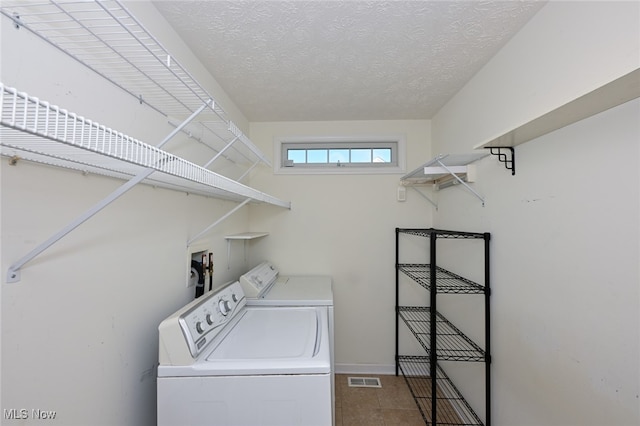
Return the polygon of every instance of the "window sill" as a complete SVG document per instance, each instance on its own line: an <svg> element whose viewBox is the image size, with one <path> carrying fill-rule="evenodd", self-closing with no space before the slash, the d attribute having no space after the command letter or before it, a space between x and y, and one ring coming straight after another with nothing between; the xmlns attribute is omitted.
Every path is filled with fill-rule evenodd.
<svg viewBox="0 0 640 426"><path fill-rule="evenodd" d="M324 167L320 168L304 167L276 167L274 169L274 174L285 175L341 175L368 174L372 175L385 174L404 174L406 170L399 167L382 167L378 168L364 167L350 167L346 166L336 167Z"/></svg>

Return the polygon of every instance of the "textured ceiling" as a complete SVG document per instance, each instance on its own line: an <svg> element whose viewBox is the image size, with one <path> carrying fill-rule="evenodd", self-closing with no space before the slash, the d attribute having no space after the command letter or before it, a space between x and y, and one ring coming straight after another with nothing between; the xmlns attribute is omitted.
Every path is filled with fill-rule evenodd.
<svg viewBox="0 0 640 426"><path fill-rule="evenodd" d="M425 119L433 116L545 3L540 1L228 1L203 1L153 0L156 7L191 48L250 121Z"/></svg>

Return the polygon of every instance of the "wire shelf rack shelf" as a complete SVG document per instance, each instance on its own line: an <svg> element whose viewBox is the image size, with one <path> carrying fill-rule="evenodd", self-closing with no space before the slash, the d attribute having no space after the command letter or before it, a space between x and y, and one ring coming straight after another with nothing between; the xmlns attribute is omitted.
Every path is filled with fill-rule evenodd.
<svg viewBox="0 0 640 426"><path fill-rule="evenodd" d="M485 351L463 333L441 314L436 311L436 327L438 336L436 350L438 360L463 361L475 361L480 362L485 361ZM398 313L407 326L428 354L431 352L430 333L430 307L410 307L404 306L398 308Z"/></svg>
<svg viewBox="0 0 640 426"><path fill-rule="evenodd" d="M436 282L437 286L436 291L439 293L462 294L481 294L485 293L485 287L478 284L472 281L440 267L436 266ZM399 264L398 269L429 291L432 283L430 278L431 268L431 264Z"/></svg>
<svg viewBox="0 0 640 426"><path fill-rule="evenodd" d="M436 425L461 426L482 426L483 423L438 363L436 370L436 410L437 416ZM420 356L398 356L398 366L411 392L426 423L432 426L432 390L429 358Z"/></svg>

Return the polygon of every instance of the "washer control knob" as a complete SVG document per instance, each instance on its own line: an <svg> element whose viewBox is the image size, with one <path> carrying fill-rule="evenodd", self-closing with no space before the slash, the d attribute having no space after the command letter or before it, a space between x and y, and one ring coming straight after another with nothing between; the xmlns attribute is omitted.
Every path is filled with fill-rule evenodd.
<svg viewBox="0 0 640 426"><path fill-rule="evenodd" d="M236 294L234 292L232 295L232 301L234 302L238 302L238 298Z"/></svg>
<svg viewBox="0 0 640 426"><path fill-rule="evenodd" d="M199 334L202 334L204 331L203 327L202 329L202 324L201 322L197 322L196 325L196 329Z"/></svg>
<svg viewBox="0 0 640 426"><path fill-rule="evenodd" d="M213 318L212 314L207 314L206 317L206 321L208 325L212 325L213 323Z"/></svg>
<svg viewBox="0 0 640 426"><path fill-rule="evenodd" d="M226 316L231 310L229 303L229 302L223 299L222 298L219 302L219 309L223 316Z"/></svg>

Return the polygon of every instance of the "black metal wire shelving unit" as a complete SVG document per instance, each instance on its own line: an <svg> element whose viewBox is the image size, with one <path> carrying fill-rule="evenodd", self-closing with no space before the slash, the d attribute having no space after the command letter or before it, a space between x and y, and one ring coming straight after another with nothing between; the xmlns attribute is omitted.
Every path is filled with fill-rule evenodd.
<svg viewBox="0 0 640 426"><path fill-rule="evenodd" d="M396 375L402 374L406 381L426 424L430 425L491 426L490 333L490 282L489 251L490 233L474 233L433 229L420 229L396 228ZM482 285L437 266L436 261L437 239L482 239L484 243L484 284ZM485 341L482 347L469 338L437 310L437 294L475 294L483 296L484 308ZM485 424L478 416L443 370L440 361L483 362L485 379ZM400 238L402 234L424 237L429 240L429 264L400 264ZM400 276L401 272L426 289L429 293L429 306L422 307L412 306L400 306ZM425 355L404 355L399 353L399 328L401 323L405 324L424 350Z"/></svg>

